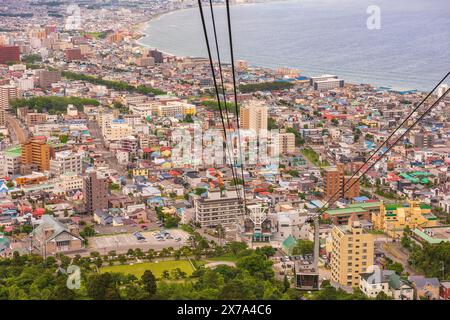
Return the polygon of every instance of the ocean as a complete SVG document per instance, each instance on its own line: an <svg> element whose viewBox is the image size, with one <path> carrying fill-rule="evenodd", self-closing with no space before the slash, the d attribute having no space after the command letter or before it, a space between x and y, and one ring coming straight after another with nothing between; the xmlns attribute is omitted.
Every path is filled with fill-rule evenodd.
<svg viewBox="0 0 450 320"><path fill-rule="evenodd" d="M450 69L450 0L297 0L290 1L237 5L231 6L231 12L235 60L247 60L250 65L273 68L286 67L299 69L304 76L317 76L325 73L334 74L351 83L367 83L378 86L390 86L397 89L407 89L430 90ZM198 7L165 14L149 22L144 30L146 36L140 40L141 44L179 56L207 56L206 47ZM222 59L229 62L229 51L226 20L226 11L223 5L214 6ZM205 6L206 21L210 22L209 7ZM212 29L209 24L210 43L213 49ZM379 9L379 16L374 15Z"/></svg>

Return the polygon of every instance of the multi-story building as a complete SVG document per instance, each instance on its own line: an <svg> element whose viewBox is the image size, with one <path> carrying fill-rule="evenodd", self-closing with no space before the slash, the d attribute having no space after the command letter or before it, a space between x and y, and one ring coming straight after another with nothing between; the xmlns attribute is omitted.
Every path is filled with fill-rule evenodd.
<svg viewBox="0 0 450 320"><path fill-rule="evenodd" d="M26 123L29 127L33 126L37 124L45 123L47 120L47 114L43 113L37 113L33 112L31 113L27 113L25 117L26 117Z"/></svg>
<svg viewBox="0 0 450 320"><path fill-rule="evenodd" d="M246 129L253 130L258 133L261 130L267 130L268 126L268 109L266 105L262 102L250 101L250 103L241 107L240 112L240 125L242 129Z"/></svg>
<svg viewBox="0 0 450 320"><path fill-rule="evenodd" d="M280 132L279 135L279 152L282 154L291 154L295 152L295 135L292 133Z"/></svg>
<svg viewBox="0 0 450 320"><path fill-rule="evenodd" d="M425 204L421 204L420 201L409 200L407 204L387 204L381 207L380 213L372 215L372 221L375 229L385 232L391 237L399 239L403 234L405 228L407 227L411 229L418 228L425 228L432 227L437 225L437 218L431 212L431 206Z"/></svg>
<svg viewBox="0 0 450 320"><path fill-rule="evenodd" d="M370 298L375 298L382 292L388 296L398 300L414 300L414 289L410 281L403 279L392 270L382 270L376 267L370 272L360 274L360 280L359 287L364 294Z"/></svg>
<svg viewBox="0 0 450 320"><path fill-rule="evenodd" d="M69 150L59 152L55 153L54 159L50 160L50 170L53 175L58 176L66 173L70 173L81 174L82 172L82 159L84 155L82 152L73 152Z"/></svg>
<svg viewBox="0 0 450 320"><path fill-rule="evenodd" d="M83 59L83 56L80 48L74 48L72 49L66 49L65 52L65 57L66 61L81 60Z"/></svg>
<svg viewBox="0 0 450 320"><path fill-rule="evenodd" d="M108 208L108 183L107 178L99 178L96 172L90 172L89 175L84 178L84 194L85 208L88 213L92 214L98 209L103 210Z"/></svg>
<svg viewBox="0 0 450 320"><path fill-rule="evenodd" d="M0 46L0 64L6 64L10 62L19 62L20 60L20 50L19 46Z"/></svg>
<svg viewBox="0 0 450 320"><path fill-rule="evenodd" d="M239 217L243 214L243 203L235 189L228 189L223 192L219 190L212 190L208 192L207 197L200 197L195 200L195 220L203 227L215 227L218 225L225 227L234 225Z"/></svg>
<svg viewBox="0 0 450 320"><path fill-rule="evenodd" d="M359 285L360 278L360 274L366 272L368 267L373 265L374 261L374 240L371 234L365 232L359 220L351 219L347 225L335 225L332 230L332 243L331 260L332 280L344 286L349 286L353 287Z"/></svg>
<svg viewBox="0 0 450 320"><path fill-rule="evenodd" d="M22 165L28 165L32 164L37 165L38 171L45 171L50 169L50 147L47 143L45 136L37 136L30 138L27 142L22 145L22 154L21 161Z"/></svg>
<svg viewBox="0 0 450 320"><path fill-rule="evenodd" d="M61 79L61 72L57 71L39 70L35 73L39 79L39 86L43 88L47 88L51 86L54 83L58 83Z"/></svg>
<svg viewBox="0 0 450 320"><path fill-rule="evenodd" d="M102 129L104 137L106 140L115 141L123 139L129 136L133 133L133 127L128 124L124 119L115 119L111 121L110 125L105 125Z"/></svg>
<svg viewBox="0 0 450 320"><path fill-rule="evenodd" d="M83 177L74 173L67 173L60 175L56 184L56 186L65 192L68 192L78 190L83 190L84 183L83 178Z"/></svg>
<svg viewBox="0 0 450 320"><path fill-rule="evenodd" d="M2 85L4 86L0 86L0 126L5 126L5 110L9 109L10 107L10 101L19 97L19 90L16 86L10 85Z"/></svg>
<svg viewBox="0 0 450 320"><path fill-rule="evenodd" d="M164 104L160 105L158 105L157 110L157 112L158 116L163 117L173 117L180 116L188 114L195 114L196 109L194 105L179 101L169 101Z"/></svg>
<svg viewBox="0 0 450 320"><path fill-rule="evenodd" d="M330 201L336 200L340 198L350 199L356 197L360 196L360 185L357 176L353 177L344 175L344 171L342 165L337 167L329 167L325 169L324 176L324 191L327 201L330 199Z"/></svg>
<svg viewBox="0 0 450 320"><path fill-rule="evenodd" d="M344 86L344 80L338 79L337 75L324 75L316 77L311 77L310 79L310 83L314 88L316 90L328 90Z"/></svg>

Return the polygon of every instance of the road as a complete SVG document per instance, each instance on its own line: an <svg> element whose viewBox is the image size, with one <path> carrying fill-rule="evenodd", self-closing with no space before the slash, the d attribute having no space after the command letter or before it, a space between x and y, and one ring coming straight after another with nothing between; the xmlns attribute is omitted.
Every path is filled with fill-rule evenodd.
<svg viewBox="0 0 450 320"><path fill-rule="evenodd" d="M15 140L22 144L26 142L27 140L27 132L21 127L20 123L17 118L10 114L6 113L5 114L5 118L7 125L11 130L13 134L12 135L12 140Z"/></svg>
<svg viewBox="0 0 450 320"><path fill-rule="evenodd" d="M381 246L382 249L384 254L393 261L401 263L406 271L411 275L413 275L417 274L417 272L409 266L408 261L409 256L408 255L399 243L382 243Z"/></svg>

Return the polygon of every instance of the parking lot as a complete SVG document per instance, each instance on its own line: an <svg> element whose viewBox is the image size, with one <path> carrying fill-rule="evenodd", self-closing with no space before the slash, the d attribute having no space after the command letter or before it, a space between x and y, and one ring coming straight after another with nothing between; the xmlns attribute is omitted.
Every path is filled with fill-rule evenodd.
<svg viewBox="0 0 450 320"><path fill-rule="evenodd" d="M173 239L165 239L161 241L155 238L154 231L142 232L139 233L146 238L143 240L138 240L136 236L131 233L114 235L92 237L88 239L88 247L89 251L97 251L103 254L107 253L109 251L114 250L119 253L124 252L131 248L131 249L140 248L145 251L151 249L158 251L164 248L173 247L171 248L177 249L185 245L189 237L189 234L181 230L176 230L172 229L168 231ZM181 239L180 241L176 241L177 237Z"/></svg>

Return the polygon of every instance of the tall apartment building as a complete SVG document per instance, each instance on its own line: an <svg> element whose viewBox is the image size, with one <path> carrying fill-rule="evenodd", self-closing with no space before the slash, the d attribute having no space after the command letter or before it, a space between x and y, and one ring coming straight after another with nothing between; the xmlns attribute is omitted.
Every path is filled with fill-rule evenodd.
<svg viewBox="0 0 450 320"><path fill-rule="evenodd" d="M42 88L46 88L51 87L52 84L55 83L59 82L61 79L61 72L57 71L39 70L35 73L39 79L39 86Z"/></svg>
<svg viewBox="0 0 450 320"><path fill-rule="evenodd" d="M344 286L349 286L354 287L359 285L360 278L360 274L366 272L369 267L373 265L374 261L374 240L371 234L365 232L359 220L350 219L347 225L335 225L332 230L332 240L331 263L332 280Z"/></svg>
<svg viewBox="0 0 450 320"><path fill-rule="evenodd" d="M22 165L36 165L39 171L45 171L50 169L50 147L47 143L45 136L36 136L29 139L26 143L22 144L22 152L21 161Z"/></svg>
<svg viewBox="0 0 450 320"><path fill-rule="evenodd" d="M9 109L10 107L10 101L14 99L19 98L19 90L16 86L10 85L2 85L4 86L0 86L0 126L5 126L5 110Z"/></svg>
<svg viewBox="0 0 450 320"><path fill-rule="evenodd" d="M97 209L103 210L108 208L108 183L106 178L99 178L96 172L90 172L90 174L84 178L84 185L83 183L85 208L87 212L93 214Z"/></svg>
<svg viewBox="0 0 450 320"><path fill-rule="evenodd" d="M52 175L59 176L63 174L69 173L82 174L82 164L83 152L73 152L69 150L59 152L55 153L54 159L50 160L50 171Z"/></svg>
<svg viewBox="0 0 450 320"><path fill-rule="evenodd" d="M325 169L324 176L324 191L326 199L335 200L342 198L349 199L359 196L360 192L360 185L357 181L358 177L353 177L345 175L344 171L343 166L339 165L336 167L332 167ZM330 198L333 197L333 199Z"/></svg>
<svg viewBox="0 0 450 320"><path fill-rule="evenodd" d="M279 152L282 154L291 154L295 152L295 135L292 133L280 132L279 135Z"/></svg>
<svg viewBox="0 0 450 320"><path fill-rule="evenodd" d="M65 57L66 61L81 60L83 59L83 56L80 48L74 48L72 49L66 49L65 52Z"/></svg>
<svg viewBox="0 0 450 320"><path fill-rule="evenodd" d="M20 50L19 46L0 46L0 64L6 64L9 62L20 62Z"/></svg>
<svg viewBox="0 0 450 320"><path fill-rule="evenodd" d="M228 189L223 192L219 190L215 190L209 191L206 198L199 198L194 201L195 211L195 218L196 222L200 223L201 227L214 227L221 224L224 227L234 225L239 217L244 213L242 199L239 198L235 189Z"/></svg>
<svg viewBox="0 0 450 320"><path fill-rule="evenodd" d="M240 125L242 129L246 129L255 130L257 133L261 130L267 130L268 126L268 108L264 103L252 101L246 105L241 107L240 112Z"/></svg>

